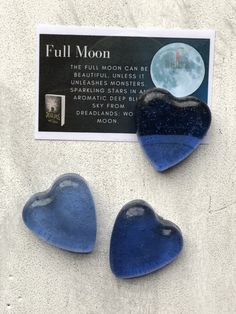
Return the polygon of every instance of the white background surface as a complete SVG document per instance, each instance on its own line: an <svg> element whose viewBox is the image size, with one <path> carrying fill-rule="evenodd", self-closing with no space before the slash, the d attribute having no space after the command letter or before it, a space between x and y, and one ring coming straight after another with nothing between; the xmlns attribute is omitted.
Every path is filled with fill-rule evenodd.
<svg viewBox="0 0 236 314"><path fill-rule="evenodd" d="M100 313L108 314L131 313L186 314L193 313L220 314L236 312L236 170L235 162L236 152L236 132L235 128L236 108L236 75L236 27L235 23L236 5L234 0L218 0L116 1L59 1L0 0L0 141L1 145L0 156L0 313L34 314L47 313ZM216 28L215 62L213 83L211 144L202 146L186 161L169 172L162 174L156 173L142 153L137 143L122 143L43 141L34 140L36 44L36 26L40 23L110 26L155 26L163 28ZM21 212L25 202L34 193L47 188L57 176L67 172L80 173L88 181L93 192L97 208L98 229L96 250L90 255L71 254L48 245L31 234L22 223ZM142 198L154 206L160 215L177 223L182 229L185 241L184 250L176 261L160 271L145 277L128 281L116 279L110 272L108 258L110 236L114 220L121 207L127 202L136 198Z"/></svg>

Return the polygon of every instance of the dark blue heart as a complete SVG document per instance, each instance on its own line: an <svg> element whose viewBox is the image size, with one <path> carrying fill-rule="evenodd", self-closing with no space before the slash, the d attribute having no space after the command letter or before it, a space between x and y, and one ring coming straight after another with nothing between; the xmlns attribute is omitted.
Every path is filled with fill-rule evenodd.
<svg viewBox="0 0 236 314"><path fill-rule="evenodd" d="M24 207L22 215L24 221L27 227L40 238L57 247L74 252L86 253L90 252L94 249L96 238L96 219L95 208L92 196L86 181L80 176L76 174L65 174L57 179L48 191L37 193L31 197Z"/></svg>
<svg viewBox="0 0 236 314"><path fill-rule="evenodd" d="M193 97L176 98L167 91L160 89L152 89L143 94L137 103L136 112L137 133L140 144L156 170L163 171L179 163L191 154L201 143L209 128L211 123L211 114L208 106L197 98Z"/></svg>
<svg viewBox="0 0 236 314"><path fill-rule="evenodd" d="M165 220L157 215L155 213L149 204L141 200L137 200L130 202L123 207L118 215L113 229L110 246L110 264L112 272L118 277L123 278L129 278L141 276L157 270L165 266L174 260L180 252L183 246L183 240L180 229L176 225L169 221Z"/></svg>

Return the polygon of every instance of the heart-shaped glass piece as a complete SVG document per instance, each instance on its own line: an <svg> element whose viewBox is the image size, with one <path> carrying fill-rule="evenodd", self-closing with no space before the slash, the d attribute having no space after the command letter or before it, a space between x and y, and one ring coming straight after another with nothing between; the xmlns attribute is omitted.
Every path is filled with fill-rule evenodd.
<svg viewBox="0 0 236 314"><path fill-rule="evenodd" d="M182 98L178 98L164 90L155 88L144 93L138 101L136 108L136 113L137 133L140 144L156 170L163 171L179 163L191 154L201 143L209 128L211 123L211 113L209 107L197 98L190 96Z"/></svg>
<svg viewBox="0 0 236 314"><path fill-rule="evenodd" d="M121 210L116 219L112 233L110 247L110 264L112 272L118 277L123 278L129 278L142 276L157 270L165 266L174 260L179 254L183 246L183 239L180 229L173 223L164 219L156 214L149 204L141 200L134 200L125 205Z"/></svg>
<svg viewBox="0 0 236 314"><path fill-rule="evenodd" d="M65 174L57 179L49 190L35 194L28 201L24 207L22 215L24 222L29 229L41 239L55 246L72 252L89 253L94 249L96 238L96 218L94 202L89 188L85 180L80 176L76 174Z"/></svg>

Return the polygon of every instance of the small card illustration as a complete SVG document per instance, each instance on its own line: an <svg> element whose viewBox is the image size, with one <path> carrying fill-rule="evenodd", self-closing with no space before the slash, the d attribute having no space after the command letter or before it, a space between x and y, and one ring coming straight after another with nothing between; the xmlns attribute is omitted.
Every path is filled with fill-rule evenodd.
<svg viewBox="0 0 236 314"><path fill-rule="evenodd" d="M45 97L45 116L46 120L50 123L55 124L62 126L65 124L65 96L63 95L46 94Z"/></svg>
<svg viewBox="0 0 236 314"><path fill-rule="evenodd" d="M38 53L37 74L38 82L37 97L35 138L40 139L111 141L137 141L135 116L136 104L141 95L150 89L159 88L166 90L176 97L194 96L211 107L211 95L214 49L214 30L162 30L155 28L136 29L132 28L101 28L69 26L56 26L40 25L38 29Z"/></svg>

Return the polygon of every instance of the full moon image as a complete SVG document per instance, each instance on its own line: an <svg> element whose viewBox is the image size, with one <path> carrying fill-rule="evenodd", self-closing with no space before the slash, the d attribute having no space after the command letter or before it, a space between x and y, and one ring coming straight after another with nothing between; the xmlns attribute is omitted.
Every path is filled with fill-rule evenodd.
<svg viewBox="0 0 236 314"><path fill-rule="evenodd" d="M178 97L184 97L190 95L199 88L204 78L205 74L205 68L203 60L201 56L197 50L191 46L183 43L174 43L163 46L160 50L159 49L154 56L151 63L150 72L152 80L155 86L167 90L175 96Z"/></svg>

